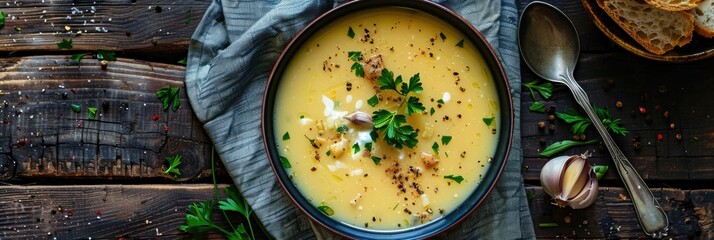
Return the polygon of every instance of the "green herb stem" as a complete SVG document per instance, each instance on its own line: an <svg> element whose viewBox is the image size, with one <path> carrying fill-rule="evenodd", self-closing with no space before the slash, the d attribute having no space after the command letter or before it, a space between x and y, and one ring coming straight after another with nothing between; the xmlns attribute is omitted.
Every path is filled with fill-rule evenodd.
<svg viewBox="0 0 714 240"><path fill-rule="evenodd" d="M216 201L219 201L220 198L218 189L217 185L217 181L215 173L215 160L214 162L215 154L215 148L212 148L211 155L211 172L214 189L214 192ZM230 219L225 211L221 209L223 215L227 222L231 228L231 229L235 229Z"/></svg>

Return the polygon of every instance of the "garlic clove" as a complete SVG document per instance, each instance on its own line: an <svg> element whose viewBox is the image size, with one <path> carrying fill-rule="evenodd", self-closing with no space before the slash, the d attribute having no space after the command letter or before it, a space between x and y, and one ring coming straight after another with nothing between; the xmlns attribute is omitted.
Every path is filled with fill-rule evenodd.
<svg viewBox="0 0 714 240"><path fill-rule="evenodd" d="M569 206L574 209L580 209L585 208L593 204L597 198L599 184L593 172L591 175L589 181L586 188L579 194L569 201Z"/></svg>
<svg viewBox="0 0 714 240"><path fill-rule="evenodd" d="M355 111L355 112L349 114L343 117L346 119L350 121L354 124L361 127L370 127L374 126L373 120L372 119L370 115L364 112L359 111Z"/></svg>
<svg viewBox="0 0 714 240"><path fill-rule="evenodd" d="M564 156L553 158L544 165L541 171L540 178L542 186L545 192L552 197L556 205L560 207L570 206L575 209L579 209L584 208L592 204L596 200L598 189L598 184L596 176L588 162L587 153L582 155Z"/></svg>

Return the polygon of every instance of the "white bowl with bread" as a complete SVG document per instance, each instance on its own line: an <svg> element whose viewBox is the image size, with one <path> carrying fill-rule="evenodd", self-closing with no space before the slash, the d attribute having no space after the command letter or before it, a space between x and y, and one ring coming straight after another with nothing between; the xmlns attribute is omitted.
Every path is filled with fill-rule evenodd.
<svg viewBox="0 0 714 240"><path fill-rule="evenodd" d="M625 49L637 55L654 60L670 62L686 62L699 60L714 56L714 0L582 0L583 5L592 18L595 24L606 36Z"/></svg>

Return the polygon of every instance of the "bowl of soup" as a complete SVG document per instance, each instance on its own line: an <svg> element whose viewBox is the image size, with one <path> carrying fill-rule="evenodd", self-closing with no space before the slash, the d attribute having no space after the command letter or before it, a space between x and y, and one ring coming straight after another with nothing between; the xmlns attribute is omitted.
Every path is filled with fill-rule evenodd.
<svg viewBox="0 0 714 240"><path fill-rule="evenodd" d="M508 157L513 127L513 108L506 75L494 51L481 34L464 19L440 5L426 1L353 1L332 9L309 24L288 44L275 65L267 83L262 109L262 129L268 158L278 180L289 198L316 223L344 237L363 239L409 239L433 236L457 224L478 208L496 183Z"/></svg>

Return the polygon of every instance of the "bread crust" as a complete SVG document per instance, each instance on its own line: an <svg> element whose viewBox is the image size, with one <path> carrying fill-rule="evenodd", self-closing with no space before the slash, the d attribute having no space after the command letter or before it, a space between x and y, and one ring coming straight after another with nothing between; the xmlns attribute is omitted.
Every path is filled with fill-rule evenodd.
<svg viewBox="0 0 714 240"><path fill-rule="evenodd" d="M689 0L688 2L680 4L670 4L668 3L664 0L645 0L645 2L653 6L664 10L671 11L680 11L689 10L694 8L697 7L702 0Z"/></svg>
<svg viewBox="0 0 714 240"><path fill-rule="evenodd" d="M707 24L707 20L710 20L709 16L710 17L714 18L714 0L706 0L701 2L699 6L689 11L693 15L695 16L695 32L700 35L705 37L710 38L714 37L714 23Z"/></svg>
<svg viewBox="0 0 714 240"><path fill-rule="evenodd" d="M686 35L681 36L677 41L664 44L662 47L653 45L648 39L642 37L637 34L638 29L631 25L621 20L621 17L613 10L607 7L607 2L612 0L597 0L598 5L629 35L647 50L654 54L661 55L674 48L674 46L683 46L690 42L692 38L694 30L694 15L682 11L672 12L672 14L679 14L684 18L687 24L687 29L683 29Z"/></svg>

